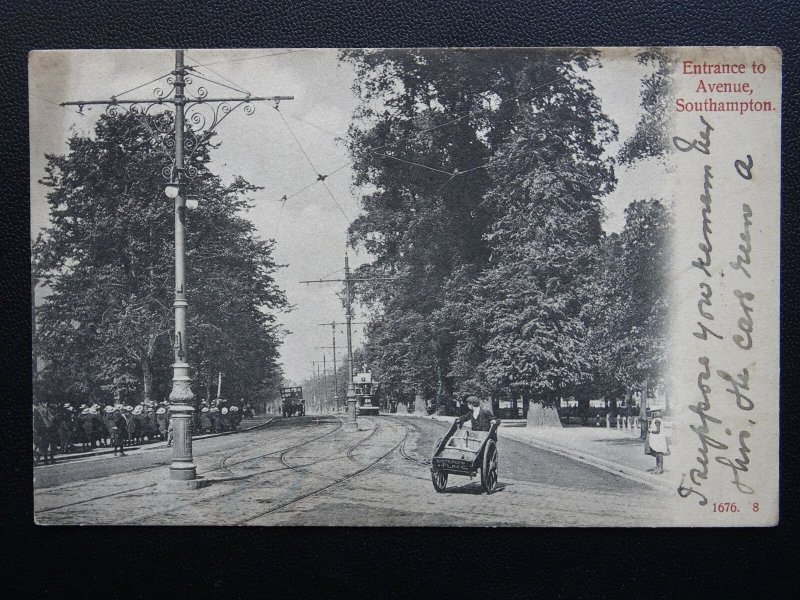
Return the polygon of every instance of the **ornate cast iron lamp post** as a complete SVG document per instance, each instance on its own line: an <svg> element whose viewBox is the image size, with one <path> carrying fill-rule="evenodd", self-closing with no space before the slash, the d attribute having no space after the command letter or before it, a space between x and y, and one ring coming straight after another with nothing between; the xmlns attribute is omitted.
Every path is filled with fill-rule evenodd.
<svg viewBox="0 0 800 600"><path fill-rule="evenodd" d="M113 96L107 100L61 102L62 106L77 106L81 112L85 105L105 105L107 114L114 117L123 109L136 116L151 135L151 143L165 155L162 174L168 182L165 187L165 195L174 201L175 229L175 290L174 303L175 327L172 389L170 395L170 414L173 424L173 461L169 469L169 479L173 482L181 482L188 487L198 486L192 451L193 395L188 357L187 316L188 303L185 286L185 209L197 207L196 200L186 200L182 191L185 181L197 176L197 168L190 162L222 120L242 105L244 114L252 114L255 109L253 102L290 100L293 96L254 97L250 96L209 98L207 89L202 84L188 92L187 86L193 86L195 78L212 83L217 83L197 73L194 68L184 65L184 50L175 50L175 69L166 78L167 88L156 87L150 99L123 100ZM159 118L160 109L166 105L173 105L175 113L174 120Z"/></svg>

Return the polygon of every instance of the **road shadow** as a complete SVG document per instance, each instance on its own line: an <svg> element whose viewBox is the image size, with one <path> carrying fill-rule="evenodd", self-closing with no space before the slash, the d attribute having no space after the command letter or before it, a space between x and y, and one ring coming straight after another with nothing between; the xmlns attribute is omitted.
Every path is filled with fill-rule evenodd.
<svg viewBox="0 0 800 600"><path fill-rule="evenodd" d="M447 487L443 493L450 494L480 495L484 493L479 481L477 482L472 482L455 487ZM504 490L507 484L498 483L492 494L500 492Z"/></svg>

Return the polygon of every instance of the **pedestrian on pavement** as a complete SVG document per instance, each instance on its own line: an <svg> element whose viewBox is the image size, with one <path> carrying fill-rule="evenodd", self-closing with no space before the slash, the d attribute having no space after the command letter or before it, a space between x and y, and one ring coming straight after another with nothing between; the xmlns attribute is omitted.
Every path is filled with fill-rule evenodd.
<svg viewBox="0 0 800 600"><path fill-rule="evenodd" d="M656 458L656 467L654 471L655 475L664 473L663 462L663 457L670 454L668 441L664 429L662 418L662 414L660 410L656 410L652 412L647 431L647 437L645 447L645 452Z"/></svg>
<svg viewBox="0 0 800 600"><path fill-rule="evenodd" d="M127 421L122 415L120 410L114 410L114 424L111 433L114 455L117 456L118 452L117 448L119 448L119 453L121 456L125 456L124 449L124 442L127 437Z"/></svg>

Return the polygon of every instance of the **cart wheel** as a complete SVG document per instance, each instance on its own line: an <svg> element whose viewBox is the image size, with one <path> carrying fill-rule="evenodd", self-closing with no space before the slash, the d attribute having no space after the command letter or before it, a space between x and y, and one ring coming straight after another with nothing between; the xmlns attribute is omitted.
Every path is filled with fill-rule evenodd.
<svg viewBox="0 0 800 600"><path fill-rule="evenodd" d="M485 446L481 474L481 485L483 490L488 494L492 493L496 488L498 480L497 470L498 462L498 457L496 445L494 440L489 440Z"/></svg>
<svg viewBox="0 0 800 600"><path fill-rule="evenodd" d="M434 488L438 493L442 493L445 489L447 484L448 475L447 471L443 471L436 469L432 469L431 473L431 477L433 484Z"/></svg>
<svg viewBox="0 0 800 600"><path fill-rule="evenodd" d="M440 471L432 468L431 472L431 476L434 488L438 493L442 493L446 487L448 477L448 473L445 471ZM434 444L432 449L431 462L436 453L436 450L440 443L442 442L443 438L439 438Z"/></svg>

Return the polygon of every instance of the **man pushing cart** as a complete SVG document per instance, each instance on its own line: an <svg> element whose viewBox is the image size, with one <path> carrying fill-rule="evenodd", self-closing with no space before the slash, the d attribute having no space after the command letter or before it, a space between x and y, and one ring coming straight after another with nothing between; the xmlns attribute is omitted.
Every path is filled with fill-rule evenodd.
<svg viewBox="0 0 800 600"><path fill-rule="evenodd" d="M496 489L498 478L497 472L498 460L496 431L500 421L491 412L480 407L480 401L475 395L466 399L471 411L455 420L446 435L435 443L431 463L431 475L434 488L439 494L445 490L449 474L465 475L473 478L480 469L482 490L490 494ZM471 424L471 430L462 428L468 420Z"/></svg>

